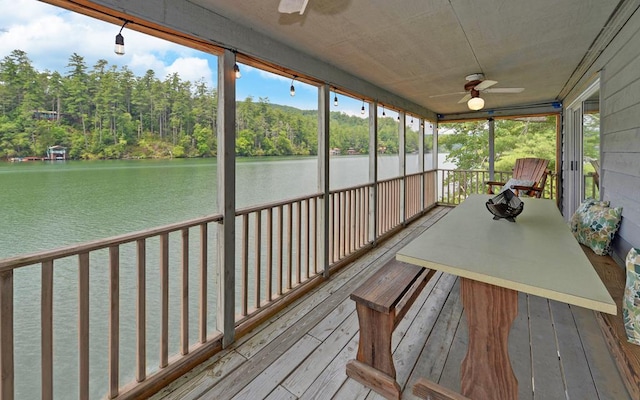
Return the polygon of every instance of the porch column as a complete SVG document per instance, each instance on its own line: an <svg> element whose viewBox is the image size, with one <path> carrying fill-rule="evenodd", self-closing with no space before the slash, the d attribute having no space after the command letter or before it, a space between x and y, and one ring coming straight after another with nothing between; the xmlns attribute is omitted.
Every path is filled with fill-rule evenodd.
<svg viewBox="0 0 640 400"><path fill-rule="evenodd" d="M399 196L399 219L400 223L404 223L406 220L405 206L406 170L406 118L404 112L401 113L398 136L399 135L398 153L399 155L399 173L402 178L400 181Z"/></svg>
<svg viewBox="0 0 640 400"><path fill-rule="evenodd" d="M378 178L378 160L377 156L378 150L377 123L377 100L369 104L369 181L372 185L369 196L369 238L374 244L377 240L378 225L377 224L377 200Z"/></svg>
<svg viewBox="0 0 640 400"><path fill-rule="evenodd" d="M423 118L419 118L419 125L418 136L419 134L418 147L419 145L418 152L419 157L418 164L418 171L421 175L420 186L420 197L419 204L420 210L424 210L425 206L424 191L425 186L424 181L424 176L425 166L424 162L425 154L425 148L424 144L426 128L426 122Z"/></svg>
<svg viewBox="0 0 640 400"><path fill-rule="evenodd" d="M318 262L323 269L323 275L329 278L329 237L330 239L329 224L330 186L329 176L330 172L329 145L330 131L330 86L327 83L319 88L318 93L318 192L323 194L321 200L317 205L319 213L318 214L316 232L318 236L317 242Z"/></svg>
<svg viewBox="0 0 640 400"><path fill-rule="evenodd" d="M229 50L225 50L218 58L218 116L217 139L218 199L219 212L223 215L223 222L218 225L218 283L217 326L223 333L222 347L226 348L234 341L235 331L235 196L236 189L235 180L235 119L236 107L235 74L233 67L235 63L235 54Z"/></svg>
<svg viewBox="0 0 640 400"><path fill-rule="evenodd" d="M436 171L433 177L432 185L433 189L432 198L434 205L438 200L438 179L439 157L438 138L439 124L437 120L432 123L430 123L432 136L432 163L431 168Z"/></svg>
<svg viewBox="0 0 640 400"><path fill-rule="evenodd" d="M495 152L495 135L494 130L495 126L495 122L493 118L488 118L488 137L489 159L489 180L494 181L494 172Z"/></svg>

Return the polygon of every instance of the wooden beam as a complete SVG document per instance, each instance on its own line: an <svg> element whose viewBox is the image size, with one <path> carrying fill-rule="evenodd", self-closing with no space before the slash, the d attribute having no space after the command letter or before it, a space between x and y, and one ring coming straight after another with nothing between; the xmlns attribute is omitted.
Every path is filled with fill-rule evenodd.
<svg viewBox="0 0 640 400"><path fill-rule="evenodd" d="M318 192L323 194L320 203L316 231L318 238L317 243L319 267L322 268L324 278L329 276L329 237L330 239L329 224L330 189L329 180L330 169L329 148L330 144L329 140L330 136L330 86L327 84L321 86L318 92Z"/></svg>
<svg viewBox="0 0 640 400"><path fill-rule="evenodd" d="M13 331L14 327L13 318L13 287L13 271L9 271L0 273L0 398L10 400L14 399L14 362Z"/></svg>
<svg viewBox="0 0 640 400"><path fill-rule="evenodd" d="M377 129L378 125L377 112L371 112L373 108L374 104L370 104L369 121L369 182L372 183L372 188L369 194L369 214L368 216L369 224L368 240L375 243L377 239L378 225L377 213L378 203L378 148L378 142ZM377 103L375 105L377 108Z"/></svg>
<svg viewBox="0 0 640 400"><path fill-rule="evenodd" d="M235 75L233 67L235 63L235 53L229 50L225 50L218 60L218 129L217 133L218 143L217 161L218 181L218 206L223 217L223 221L218 227L218 309L216 314L218 319L217 328L223 332L222 346L226 347L233 343L235 335L235 194L236 190L235 173L235 120L236 104Z"/></svg>

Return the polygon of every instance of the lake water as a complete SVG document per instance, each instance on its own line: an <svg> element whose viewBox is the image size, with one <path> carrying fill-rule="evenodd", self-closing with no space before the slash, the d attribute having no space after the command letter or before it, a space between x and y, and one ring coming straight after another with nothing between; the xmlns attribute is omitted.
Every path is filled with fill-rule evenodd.
<svg viewBox="0 0 640 400"><path fill-rule="evenodd" d="M108 237L217 213L217 168L215 159L192 159L188 160L143 160L0 163L0 259ZM237 207L260 204L317 192L317 161L315 157L255 158L237 160ZM15 275L15 311L16 399L40 398L39 378L40 364L40 272L38 266L19 269ZM56 265L54 276L54 390L56 398L77 398L77 268ZM91 398L101 398L106 390L106 344L108 290L105 264L95 266L92 258L91 281ZM331 157L331 189L337 189L366 183L368 179L368 156ZM133 336L135 324L133 307L121 307L121 385L133 379L134 341L127 339ZM132 272L121 266L121 306L128 301L127 296L135 294L135 279ZM398 159L392 155L379 158L379 179L398 176ZM148 329L149 372L156 369L157 331L152 325ZM148 284L148 314L158 313L155 294ZM408 155L407 172L417 172L418 155ZM169 353L177 353L179 335L173 334ZM440 167L450 168L444 161L445 155L439 155ZM174 317L180 314L169 310ZM212 313L209 320L216 320Z"/></svg>

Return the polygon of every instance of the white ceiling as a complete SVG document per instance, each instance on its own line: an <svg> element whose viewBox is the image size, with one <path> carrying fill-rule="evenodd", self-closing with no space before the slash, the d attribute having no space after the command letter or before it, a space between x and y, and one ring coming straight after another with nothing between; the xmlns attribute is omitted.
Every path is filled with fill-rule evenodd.
<svg viewBox="0 0 640 400"><path fill-rule="evenodd" d="M194 3L269 37L351 73L387 90L440 114L468 112L466 104L457 104L462 95L434 96L464 91L465 76L482 71L486 78L500 82L493 87L524 87L524 92L517 94L482 93L488 109L555 101L586 55L618 4L618 0L310 0L304 15L277 13L279 0L190 0Z"/></svg>

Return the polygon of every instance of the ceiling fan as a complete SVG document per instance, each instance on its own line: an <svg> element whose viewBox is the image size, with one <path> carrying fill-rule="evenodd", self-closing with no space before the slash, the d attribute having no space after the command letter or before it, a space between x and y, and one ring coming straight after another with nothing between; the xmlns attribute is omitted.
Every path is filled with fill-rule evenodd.
<svg viewBox="0 0 640 400"><path fill-rule="evenodd" d="M438 97L447 95L462 94L466 94L457 103L462 103L466 102L470 110L481 110L484 106L484 99L480 98L480 93L521 93L525 88L491 88L499 82L485 79L484 73L477 73L466 76L467 83L464 86L464 92L458 92L432 96L429 97Z"/></svg>
<svg viewBox="0 0 640 400"><path fill-rule="evenodd" d="M301 16L303 14L307 6L309 0L280 0L278 8L279 13L285 13L289 14L298 12Z"/></svg>

